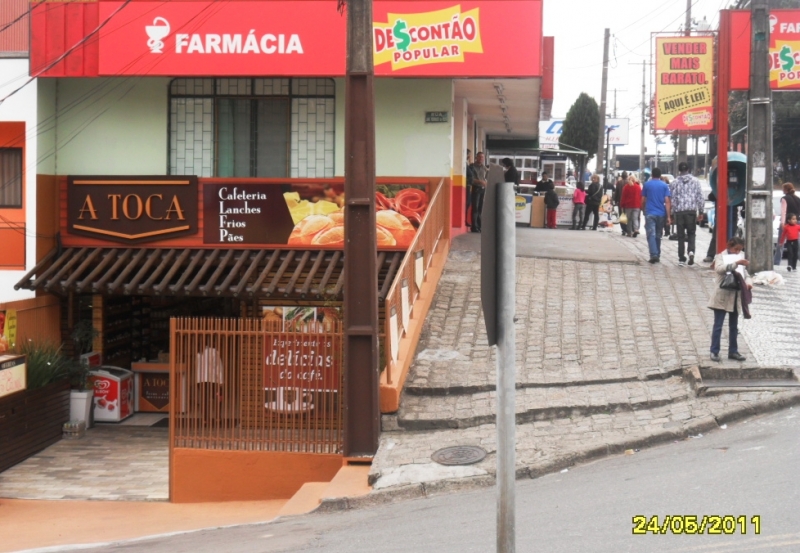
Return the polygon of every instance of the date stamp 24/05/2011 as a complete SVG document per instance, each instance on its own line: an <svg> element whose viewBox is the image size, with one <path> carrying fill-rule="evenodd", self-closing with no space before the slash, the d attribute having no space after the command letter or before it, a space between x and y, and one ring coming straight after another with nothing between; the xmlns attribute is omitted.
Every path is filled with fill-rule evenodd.
<svg viewBox="0 0 800 553"><path fill-rule="evenodd" d="M634 515L632 519L633 527L632 534L637 535L655 534L653 535L676 534L700 535L704 534L715 535L747 534L748 526L748 517L744 515L735 516L731 515L667 515L660 519L658 515L649 517L642 515ZM761 515L751 516L749 522L755 535L761 534Z"/></svg>

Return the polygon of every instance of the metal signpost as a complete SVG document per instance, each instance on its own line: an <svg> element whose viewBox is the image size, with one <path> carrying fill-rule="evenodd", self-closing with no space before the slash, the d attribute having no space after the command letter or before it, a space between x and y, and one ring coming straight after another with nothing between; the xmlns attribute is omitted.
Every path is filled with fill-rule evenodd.
<svg viewBox="0 0 800 553"><path fill-rule="evenodd" d="M502 553L513 553L515 549L515 335L514 320L515 298L515 252L516 246L513 184L503 183L503 170L498 166L491 166L489 173L483 208L483 230L481 238L481 295L489 345L497 345L497 414L496 418L497 438L497 552Z"/></svg>

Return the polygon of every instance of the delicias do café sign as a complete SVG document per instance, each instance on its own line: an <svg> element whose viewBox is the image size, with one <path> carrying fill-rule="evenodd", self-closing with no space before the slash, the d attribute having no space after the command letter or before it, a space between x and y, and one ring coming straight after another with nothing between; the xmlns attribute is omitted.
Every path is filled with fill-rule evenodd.
<svg viewBox="0 0 800 553"><path fill-rule="evenodd" d="M713 37L656 37L656 106L655 129L670 131L708 131L714 129L713 108Z"/></svg>
<svg viewBox="0 0 800 553"><path fill-rule="evenodd" d="M93 177L70 176L68 180L67 203L67 218L69 233L130 244L166 239L195 234L197 230L198 208L198 189L197 178L193 176L179 176Z"/></svg>

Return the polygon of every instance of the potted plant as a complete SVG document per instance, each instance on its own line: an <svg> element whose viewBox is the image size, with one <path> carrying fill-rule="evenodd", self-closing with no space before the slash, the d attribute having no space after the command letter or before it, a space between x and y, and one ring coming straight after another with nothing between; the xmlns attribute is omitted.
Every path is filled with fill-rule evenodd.
<svg viewBox="0 0 800 553"><path fill-rule="evenodd" d="M88 360L83 359L72 363L70 369L70 382L71 386L70 399L70 420L84 421L89 429L92 425L92 412L94 391L89 381L90 369ZM90 320L82 320L76 325L71 335L75 350L79 356L91 352L94 340L99 334Z"/></svg>

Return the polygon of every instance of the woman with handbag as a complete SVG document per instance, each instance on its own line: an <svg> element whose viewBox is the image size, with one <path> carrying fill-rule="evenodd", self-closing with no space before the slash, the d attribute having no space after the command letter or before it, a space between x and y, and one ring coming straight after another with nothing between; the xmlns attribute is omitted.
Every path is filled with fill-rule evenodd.
<svg viewBox="0 0 800 553"><path fill-rule="evenodd" d="M716 256L712 266L716 274L716 290L707 307L714 311L714 323L710 351L711 361L720 362L721 335L726 313L728 314L729 328L728 358L738 361L745 361L746 357L738 352L738 321L739 315L742 311L742 297L741 284L734 273L739 266L747 267L750 263L743 257L733 262L725 264L725 257L741 254L745 243L740 237L732 237L727 244L727 249ZM743 284L752 290L752 282L745 268Z"/></svg>

